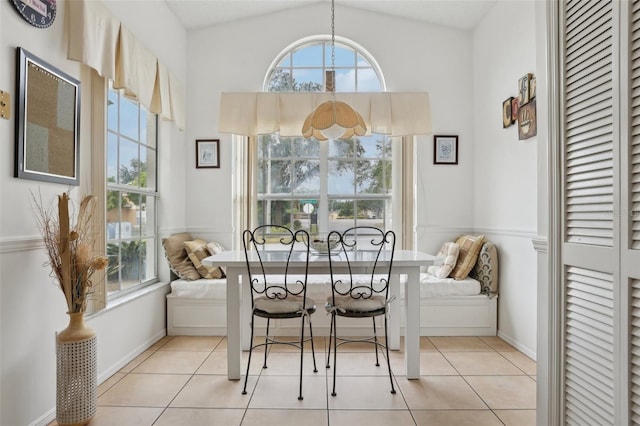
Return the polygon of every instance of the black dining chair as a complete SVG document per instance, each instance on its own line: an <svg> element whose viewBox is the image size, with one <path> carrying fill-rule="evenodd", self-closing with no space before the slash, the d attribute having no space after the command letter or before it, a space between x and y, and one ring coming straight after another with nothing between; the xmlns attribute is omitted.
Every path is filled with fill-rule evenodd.
<svg viewBox="0 0 640 426"><path fill-rule="evenodd" d="M331 318L329 345L326 368L330 368L330 358L333 343L333 385L332 396L336 396L337 348L344 344L356 342L369 342L375 346L376 366L380 365L378 351L379 347L385 349L392 394L396 394L390 364L387 333L387 317L389 302L389 286L395 247L395 233L370 226L355 226L343 232L333 231L328 235L328 240L339 239L338 250L334 249L329 257L332 294L328 298L325 307ZM371 318L373 325L373 336L364 338L349 338L339 335L337 317L358 318ZM355 256L364 256L371 260L371 266L366 273L357 273L352 271L351 262ZM377 340L376 317L384 317L384 344ZM349 274L345 274L334 272L334 263L339 262L347 262Z"/></svg>
<svg viewBox="0 0 640 426"><path fill-rule="evenodd" d="M265 354L263 368L267 368L267 357L270 345L277 344L286 344L300 349L300 365L299 400L303 400L302 389L304 342L310 340L314 367L314 372L317 372L313 339L311 316L316 310L316 303L306 296L309 255L309 234L304 230L293 231L286 227L278 225L263 225L251 230L244 230L243 241L252 296L251 341L244 386L242 393L246 394L247 381L253 352L257 347L264 347ZM300 340L296 342L278 340L268 334L271 319L300 319ZM256 317L266 318L266 330L264 343L254 344L254 333ZM290 274L290 262L294 259L305 263L304 274ZM260 268L256 271L250 267L251 251L258 257ZM305 319L309 325L309 338L305 339ZM274 269L274 262L281 266ZM267 274L266 265L270 268Z"/></svg>

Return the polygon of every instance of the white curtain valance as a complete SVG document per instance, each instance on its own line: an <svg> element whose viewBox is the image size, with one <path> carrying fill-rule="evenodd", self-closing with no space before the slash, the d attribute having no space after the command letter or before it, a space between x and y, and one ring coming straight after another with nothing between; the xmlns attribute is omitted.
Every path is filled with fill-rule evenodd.
<svg viewBox="0 0 640 426"><path fill-rule="evenodd" d="M153 54L136 39L134 35L115 18L102 2L95 0L76 0L68 2L69 10L69 28L68 59L79 61L96 70L100 75L113 81L115 89L124 89L126 95L137 100L152 112L172 121L182 130L185 126L185 109L183 88L176 78L157 59Z"/></svg>
<svg viewBox="0 0 640 426"><path fill-rule="evenodd" d="M303 123L308 114L321 103L332 98L331 94L324 92L303 92L289 93L256 92L252 93L221 93L218 131L223 132L251 136L278 132L282 136L300 136ZM353 93L340 92L335 95L336 99L347 103L361 114L367 126L367 132L396 136L428 134L432 132L429 96L425 92L398 93L365 93L361 92Z"/></svg>

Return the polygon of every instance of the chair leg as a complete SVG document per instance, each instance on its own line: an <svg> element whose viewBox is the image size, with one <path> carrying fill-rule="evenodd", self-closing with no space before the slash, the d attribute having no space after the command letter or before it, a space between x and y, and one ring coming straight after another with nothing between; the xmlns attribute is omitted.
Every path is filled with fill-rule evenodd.
<svg viewBox="0 0 640 426"><path fill-rule="evenodd" d="M312 355L314 367L314 373L317 373L318 370L317 370L315 354L314 339L313 337L312 326L311 318L309 318L309 326L311 341Z"/></svg>
<svg viewBox="0 0 640 426"><path fill-rule="evenodd" d="M331 347L332 343L333 327L333 323L334 313L331 313L330 328L329 340L328 345L328 352L327 357L326 368L330 368L330 363Z"/></svg>
<svg viewBox="0 0 640 426"><path fill-rule="evenodd" d="M242 394L247 394L247 390L246 392L248 378L252 355L253 349L253 344L254 324L255 318L252 314L251 323L251 338L250 343L251 341L250 347L245 378L244 388L243 389Z"/></svg>
<svg viewBox="0 0 640 426"><path fill-rule="evenodd" d="M390 363L388 344L387 322L387 319L385 314L384 318L385 338L385 345L387 362L389 374L389 376L391 384L391 393L394 394L396 393L394 386L393 380Z"/></svg>
<svg viewBox="0 0 640 426"><path fill-rule="evenodd" d="M373 325L374 338L376 359L376 363L375 365L379 367L380 366L379 362L378 349L378 343L376 326L375 321L375 317L372 317Z"/></svg>
<svg viewBox="0 0 640 426"><path fill-rule="evenodd" d="M267 318L267 322L265 338L265 349L264 358L263 369L269 368L267 366L267 357L269 346L268 342L269 338L269 332L270 320L271 319Z"/></svg>
<svg viewBox="0 0 640 426"><path fill-rule="evenodd" d="M298 400L303 400L302 391L302 387L303 365L304 343L304 323L305 317L303 314L301 317L301 324L300 347L300 366L299 389L299 393Z"/></svg>
<svg viewBox="0 0 640 426"><path fill-rule="evenodd" d="M336 315L334 312L332 315L332 326L334 335L333 336L333 353L334 357L333 372L333 385L332 396L336 396L336 383L337 361L337 334Z"/></svg>

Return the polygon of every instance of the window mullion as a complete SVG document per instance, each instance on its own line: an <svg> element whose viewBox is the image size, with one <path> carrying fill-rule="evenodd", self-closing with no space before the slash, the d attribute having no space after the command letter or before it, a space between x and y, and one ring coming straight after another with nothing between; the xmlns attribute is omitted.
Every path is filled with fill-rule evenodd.
<svg viewBox="0 0 640 426"><path fill-rule="evenodd" d="M320 156L319 170L320 176L320 186L317 216L318 226L318 230L324 232L328 232L329 230L328 188L328 142L320 142L319 146Z"/></svg>

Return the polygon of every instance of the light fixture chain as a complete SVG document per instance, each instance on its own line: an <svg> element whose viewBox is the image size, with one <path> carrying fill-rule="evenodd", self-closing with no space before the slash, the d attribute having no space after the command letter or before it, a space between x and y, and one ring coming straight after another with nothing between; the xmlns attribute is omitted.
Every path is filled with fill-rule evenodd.
<svg viewBox="0 0 640 426"><path fill-rule="evenodd" d="M331 68L333 76L333 83L331 89L332 98L335 102L335 80L336 82L335 75L335 0L331 0Z"/></svg>

